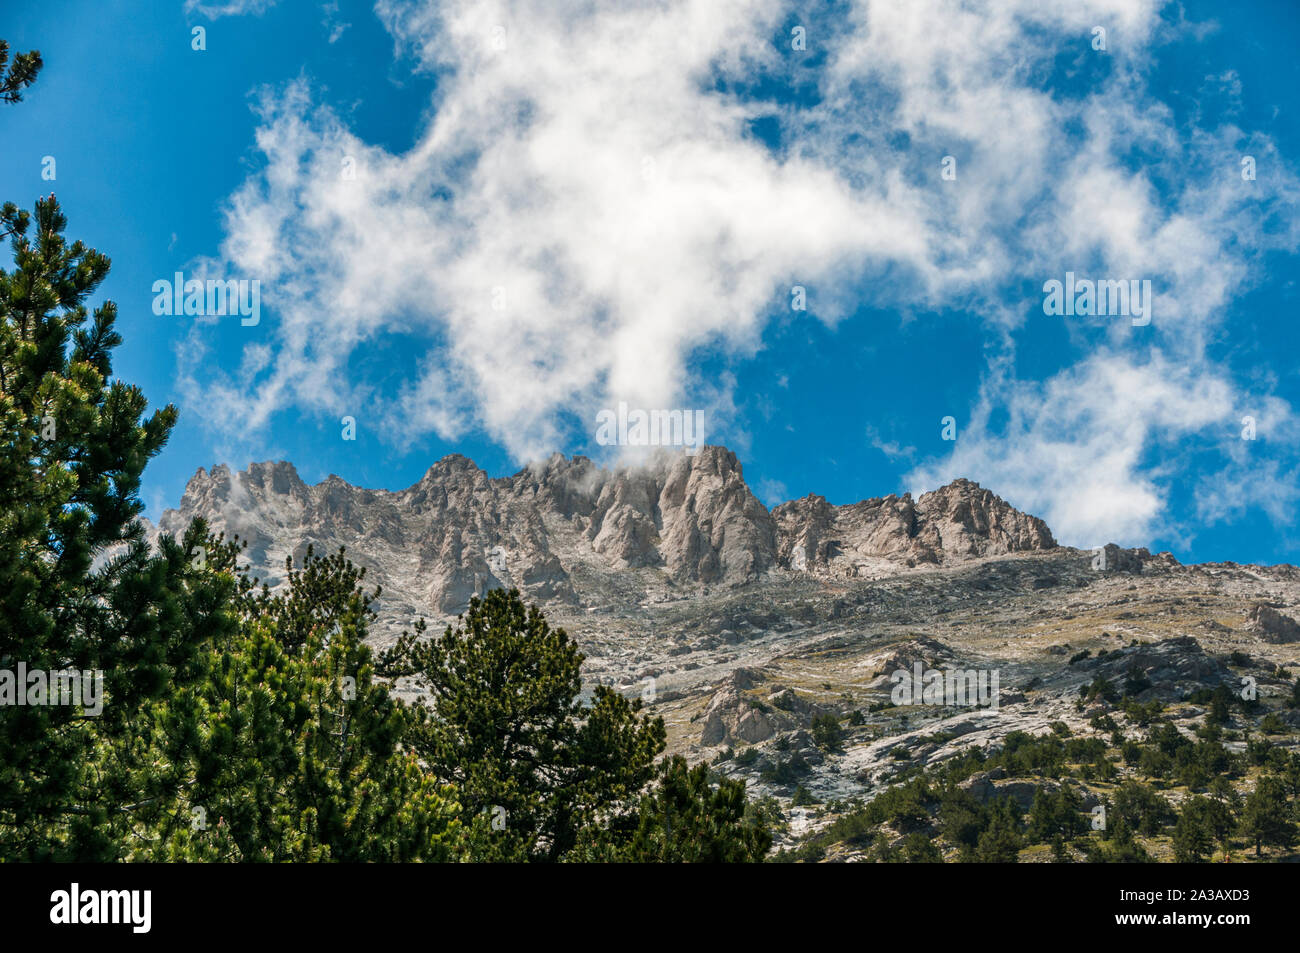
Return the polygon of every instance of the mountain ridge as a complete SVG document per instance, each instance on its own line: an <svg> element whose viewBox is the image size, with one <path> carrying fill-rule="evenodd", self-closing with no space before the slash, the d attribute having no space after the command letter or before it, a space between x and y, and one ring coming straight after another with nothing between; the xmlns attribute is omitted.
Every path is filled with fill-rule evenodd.
<svg viewBox="0 0 1300 953"><path fill-rule="evenodd" d="M258 462L239 472L222 463L195 471L178 507L162 514L157 531L179 534L193 516L204 516L214 530L246 539L250 563L274 586L286 555L299 562L310 544L320 551L341 546L383 586L389 609L447 616L461 610L471 595L498 586L515 586L534 601L585 604L602 601L596 576L624 573L641 574L649 585L671 590L746 585L773 573L807 573L815 576L872 578L915 567L947 566L982 557L1057 549L1052 532L1040 518L1021 512L972 480L961 479L916 497L892 494L838 506L815 494L767 508L746 484L740 459L728 448L710 445L693 454L661 454L641 466L604 468L584 456L555 454L505 477L493 477L459 452L437 459L416 482L401 490L374 490L356 486L333 474L311 486L290 461Z"/></svg>

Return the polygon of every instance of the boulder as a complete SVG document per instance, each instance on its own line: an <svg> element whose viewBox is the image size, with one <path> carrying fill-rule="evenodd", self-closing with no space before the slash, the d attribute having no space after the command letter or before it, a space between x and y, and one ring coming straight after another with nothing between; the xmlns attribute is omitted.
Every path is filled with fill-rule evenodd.
<svg viewBox="0 0 1300 953"><path fill-rule="evenodd" d="M1300 641L1300 623L1289 616L1283 614L1267 604L1257 603L1251 609L1247 618L1246 628L1260 635L1265 641L1276 644L1289 643Z"/></svg>

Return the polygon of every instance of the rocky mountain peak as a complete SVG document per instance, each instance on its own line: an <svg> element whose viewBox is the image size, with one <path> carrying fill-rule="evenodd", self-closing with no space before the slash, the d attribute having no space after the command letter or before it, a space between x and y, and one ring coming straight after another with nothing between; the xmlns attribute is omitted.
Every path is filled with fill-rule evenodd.
<svg viewBox="0 0 1300 953"><path fill-rule="evenodd" d="M459 453L452 453L444 456L432 464L421 478L419 483L444 482L451 480L460 479L468 475L484 473L473 460Z"/></svg>
<svg viewBox="0 0 1300 953"><path fill-rule="evenodd" d="M293 464L286 461L253 463L239 475L240 482L245 489L251 492L292 496L305 499L307 493L307 485L302 480Z"/></svg>
<svg viewBox="0 0 1300 953"><path fill-rule="evenodd" d="M967 479L960 478L945 486L921 495L917 502L917 509L923 520L938 533L940 548L946 553L979 556L994 555L1017 551L1054 548L1056 544L1050 530L1042 520L1018 511L992 492Z"/></svg>
<svg viewBox="0 0 1300 953"><path fill-rule="evenodd" d="M880 561L939 565L984 556L1055 548L1056 543L1045 523L1019 511L973 481L962 478L914 499L907 492L836 507L815 494L777 507L772 511L781 535L780 563L790 569L850 577L874 574L881 569Z"/></svg>

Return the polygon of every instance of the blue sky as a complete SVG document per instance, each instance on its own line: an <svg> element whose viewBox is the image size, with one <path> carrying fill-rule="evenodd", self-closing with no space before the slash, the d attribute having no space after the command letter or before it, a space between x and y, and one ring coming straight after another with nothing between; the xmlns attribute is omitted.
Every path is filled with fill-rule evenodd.
<svg viewBox="0 0 1300 953"><path fill-rule="evenodd" d="M2 198L24 204L55 190L76 235L114 259L103 293L118 303L123 337L114 372L183 412L167 449L145 474L150 516L173 504L198 466L289 458L309 482L333 473L364 487L407 487L444 453L463 452L496 476L555 450L619 462L618 451L595 444L594 414L625 399L632 407L704 409L709 439L737 451L749 483L768 505L816 491L838 504L970 477L1047 520L1064 542L1169 548L1183 561L1300 562L1296 301L1300 136L1295 117L1300 10L1283 0L1253 4L1250 16L1212 4L1133 0L784 4L759 0L671 0L645 11L614 3L425 2L69 2L5 9L0 34L16 49L40 48L47 66L23 104L0 111ZM178 271L261 281L261 321L154 315L152 284ZM1152 281L1153 320L1043 314L1043 284L1070 271L1084 278ZM807 311L790 310L794 285L807 289ZM340 439L344 414L357 418L356 441ZM43 157L56 159L56 180L42 180ZM945 416L956 421L956 441L940 438ZM1255 440L1241 439L1244 416L1256 419ZM1255 179L1242 179L1241 157L1254 158ZM192 28L203 27L205 50L192 49Z"/></svg>

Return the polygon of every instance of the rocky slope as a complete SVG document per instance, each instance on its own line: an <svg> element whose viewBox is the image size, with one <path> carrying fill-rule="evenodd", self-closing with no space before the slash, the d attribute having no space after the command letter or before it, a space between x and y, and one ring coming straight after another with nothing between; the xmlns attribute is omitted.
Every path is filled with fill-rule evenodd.
<svg viewBox="0 0 1300 953"><path fill-rule="evenodd" d="M577 639L587 657L585 677L643 699L667 722L670 750L747 780L758 797L771 796L790 817L791 839L828 823L845 804L875 795L911 767L935 765L973 747L992 751L1012 731L1110 736L1096 727L1102 714L1136 737L1144 730L1118 710L1081 706L1079 690L1101 678L1143 704L1158 702L1186 734L1205 717L1204 693L1220 685L1257 690L1262 709L1234 717L1227 744L1235 752L1272 711L1285 729L1270 740L1285 748L1300 749L1300 712L1287 701L1300 656L1300 571L1291 566L1181 565L1170 555L1108 545L1098 553L1057 546L1047 526L966 479L920 496L889 496L838 507L815 495L767 510L748 488L734 454L712 446L693 456L664 456L642 470L604 470L583 457L552 459L496 480L461 455L441 459L413 486L396 492L355 488L334 476L308 487L289 463L256 464L238 474L221 465L194 475L177 510L164 514L159 529L177 534L196 514L250 542L246 555L263 579L280 582L285 556L343 547L383 590L374 640L382 646L422 615L437 632L476 590L515 585ZM918 666L929 670L981 672L998 678L998 706L891 704L895 677ZM834 749L816 742L814 719L837 718L845 737ZM975 777L970 790L986 792L1019 782ZM791 807L797 788L822 808Z"/></svg>

